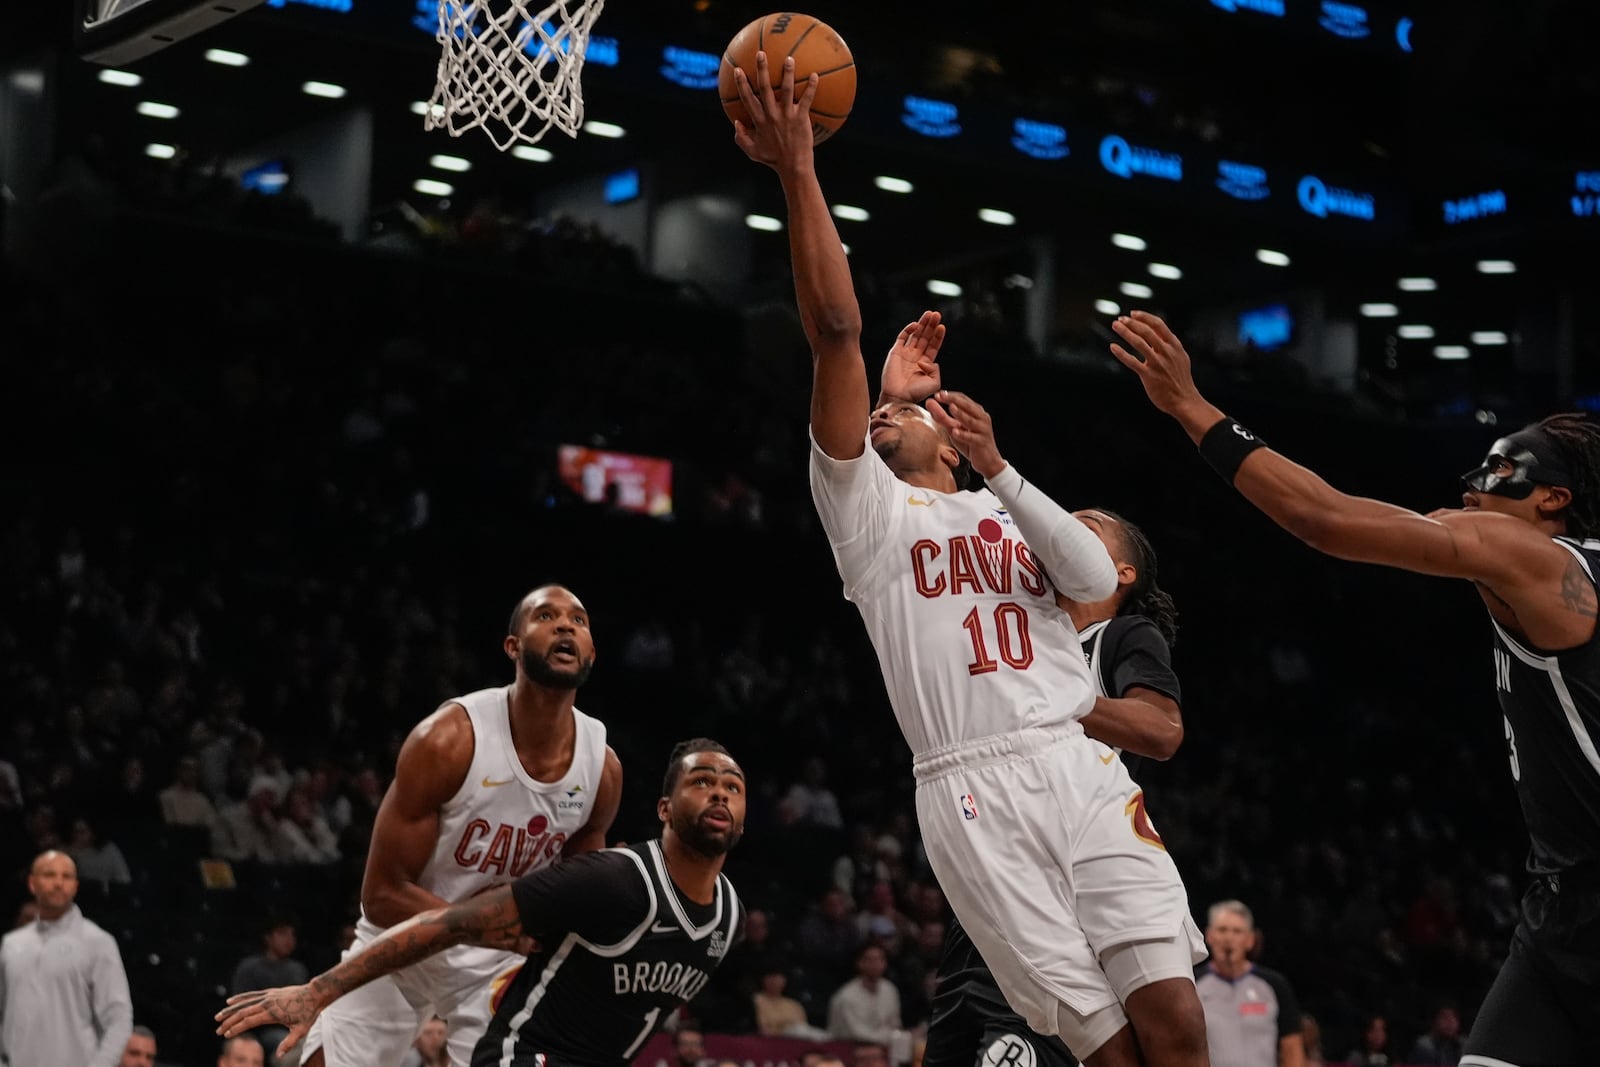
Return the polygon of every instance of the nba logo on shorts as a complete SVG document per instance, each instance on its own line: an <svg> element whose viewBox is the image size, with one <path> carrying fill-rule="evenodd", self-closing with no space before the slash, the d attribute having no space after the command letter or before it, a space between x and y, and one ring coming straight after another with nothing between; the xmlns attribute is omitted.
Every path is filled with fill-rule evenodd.
<svg viewBox="0 0 1600 1067"><path fill-rule="evenodd" d="M963 816L967 820L975 820L978 816L978 812L973 794L965 794L960 796L959 801Z"/></svg>

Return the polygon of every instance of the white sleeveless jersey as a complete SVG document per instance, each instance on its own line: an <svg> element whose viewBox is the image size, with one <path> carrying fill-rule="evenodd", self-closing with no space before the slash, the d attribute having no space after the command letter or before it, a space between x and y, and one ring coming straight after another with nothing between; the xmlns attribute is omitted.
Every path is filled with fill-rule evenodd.
<svg viewBox="0 0 1600 1067"><path fill-rule="evenodd" d="M465 709L473 727L474 749L471 765L459 791L440 809L439 840L417 883L447 901L459 901L487 887L505 883L558 859L566 841L588 822L601 783L606 749L606 729L602 723L574 709L576 733L572 763L560 780L546 783L531 778L517 757L510 732L510 686L478 691L455 699Z"/></svg>
<svg viewBox="0 0 1600 1067"><path fill-rule="evenodd" d="M1072 724L1092 709L1096 686L1070 618L1055 604L1052 586L1000 501L990 491L941 493L915 487L898 479L868 444L863 456L847 461L832 460L812 442L810 475L813 497L844 582L845 596L858 607L879 658L890 701L913 755L1021 729Z"/></svg>

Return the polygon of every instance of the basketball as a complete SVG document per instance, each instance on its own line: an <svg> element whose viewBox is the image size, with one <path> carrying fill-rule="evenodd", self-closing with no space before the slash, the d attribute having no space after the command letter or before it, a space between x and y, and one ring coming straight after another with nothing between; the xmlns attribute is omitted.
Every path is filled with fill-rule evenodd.
<svg viewBox="0 0 1600 1067"><path fill-rule="evenodd" d="M749 121L735 82L734 68L742 68L757 92L756 53L763 50L767 52L769 71L774 89L781 84L784 57L793 56L795 63L794 77L797 97L804 91L809 74L819 74L819 86L811 108L814 142L820 144L834 134L850 114L856 91L856 71L851 51L836 31L815 17L795 12L776 12L750 22L735 35L726 48L719 71L718 84L723 109L730 120Z"/></svg>

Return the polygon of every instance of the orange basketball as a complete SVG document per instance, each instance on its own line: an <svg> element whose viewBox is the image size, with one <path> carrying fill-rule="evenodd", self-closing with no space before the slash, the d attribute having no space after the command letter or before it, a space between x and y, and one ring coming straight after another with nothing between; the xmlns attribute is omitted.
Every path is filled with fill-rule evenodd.
<svg viewBox="0 0 1600 1067"><path fill-rule="evenodd" d="M767 53L769 72L774 89L781 84L784 57L793 56L795 64L796 99L803 92L809 74L819 74L819 86L811 110L814 142L820 144L840 128L852 108L856 90L856 72L852 54L843 40L833 29L813 16L792 12L777 12L752 21L737 33L726 48L719 71L718 83L722 106L729 119L749 122L733 76L736 67L743 69L755 89L760 90L756 77L756 53L763 50Z"/></svg>

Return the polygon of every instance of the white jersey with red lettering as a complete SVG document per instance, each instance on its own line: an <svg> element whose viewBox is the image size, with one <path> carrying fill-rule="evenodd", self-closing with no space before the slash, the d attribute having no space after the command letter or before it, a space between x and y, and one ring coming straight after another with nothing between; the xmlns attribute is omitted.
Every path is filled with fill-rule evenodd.
<svg viewBox="0 0 1600 1067"><path fill-rule="evenodd" d="M1040 1034L1060 1034L1078 1056L1088 1057L1126 1023L1122 996L1101 965L1107 954L1131 942L1155 942L1169 969L1140 979L1183 977L1204 953L1181 878L1147 815L1143 795L1114 751L1086 736L1078 720L1092 709L1098 686L1070 619L1058 606L1041 567L995 495L987 491L939 493L902 482L870 447L855 460L832 460L812 442L811 481L814 498L849 598L858 607L877 652L893 708L913 753L918 819L928 860L941 887L1012 1007Z"/></svg>
<svg viewBox="0 0 1600 1067"><path fill-rule="evenodd" d="M515 751L510 728L510 686L478 691L452 700L464 708L472 726L474 750L468 772L456 794L440 808L438 842L417 883L448 902L461 900L557 861L566 842L586 825L601 783L606 751L606 730L601 722L573 708L576 731L572 761L564 776L546 783L529 776ZM447 1020L450 1061L466 1064L493 1014L494 1001L526 958L521 955L471 946L456 946L393 975L376 980L331 1004L307 1034L305 1057L321 1047L327 1067L396 1067L423 1025L435 1014ZM357 939L346 954L355 953L383 932L363 915L357 925Z"/></svg>
<svg viewBox="0 0 1600 1067"><path fill-rule="evenodd" d="M880 661L890 702L913 756L1016 730L1072 724L1092 708L1096 685L1070 620L1054 601L1054 590L998 498L990 491L943 493L915 487L897 478L871 448L853 462L832 460L812 444L811 483L814 499L844 583L845 596L858 607Z"/></svg>

